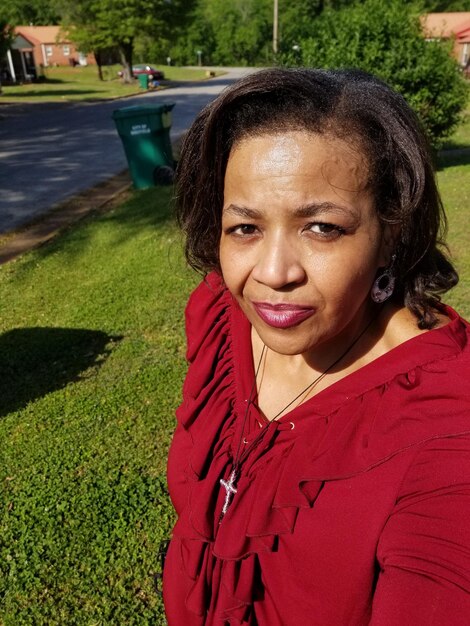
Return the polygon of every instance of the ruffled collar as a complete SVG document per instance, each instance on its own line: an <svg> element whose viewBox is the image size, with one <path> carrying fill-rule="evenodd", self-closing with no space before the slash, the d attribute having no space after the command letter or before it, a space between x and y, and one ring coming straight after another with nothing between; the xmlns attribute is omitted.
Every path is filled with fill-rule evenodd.
<svg viewBox="0 0 470 626"><path fill-rule="evenodd" d="M254 375L251 348L251 328L247 320L222 283L210 277L210 294L199 308L199 315L206 316L206 330L199 328L196 317L193 323L197 336L197 347L190 352L193 359L186 384L190 397L179 412L180 422L191 438L192 446L186 470L188 499L173 532L180 539L182 564L191 583L186 602L188 609L207 618L205 624L248 624L254 591L260 584L257 554L275 549L279 535L294 532L298 511L313 507L324 483L367 471L400 453L431 439L470 432L470 396L462 402L462 389L449 373L449 363L461 355L467 344L468 326L451 308L445 308L451 320L447 326L417 336L329 387L267 427L265 435L244 463L233 502L219 525L219 517L223 501L220 480L229 476ZM200 358L213 364L202 386L199 382ZM456 398L462 407L456 411ZM434 408L439 397L439 412Z"/></svg>
<svg viewBox="0 0 470 626"><path fill-rule="evenodd" d="M450 320L448 324L421 334L408 340L354 372L337 381L282 417L280 421L288 421L314 415L327 415L334 411L338 406L352 398L362 395L375 388L383 385L397 376L411 371L418 367L432 367L433 362L455 358L466 348L468 340L469 326L452 307L443 304L442 311ZM250 393L254 377L254 372L251 342L251 325L230 293L225 288L225 296L231 320L230 329L236 329L231 338L233 348L235 381L237 388L236 398L243 403Z"/></svg>

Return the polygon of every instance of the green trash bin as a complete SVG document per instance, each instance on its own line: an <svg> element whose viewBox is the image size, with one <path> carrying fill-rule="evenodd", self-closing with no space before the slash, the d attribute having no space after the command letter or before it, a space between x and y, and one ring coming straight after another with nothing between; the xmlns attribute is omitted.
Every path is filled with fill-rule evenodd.
<svg viewBox="0 0 470 626"><path fill-rule="evenodd" d="M124 147L134 187L138 189L144 189L155 185L156 173L161 167L174 169L174 163L170 138L171 118L171 112L176 103L167 104L125 107L114 111L112 116Z"/></svg>
<svg viewBox="0 0 470 626"><path fill-rule="evenodd" d="M139 74L138 77L139 84L140 88L147 90L149 85L149 75L145 74Z"/></svg>

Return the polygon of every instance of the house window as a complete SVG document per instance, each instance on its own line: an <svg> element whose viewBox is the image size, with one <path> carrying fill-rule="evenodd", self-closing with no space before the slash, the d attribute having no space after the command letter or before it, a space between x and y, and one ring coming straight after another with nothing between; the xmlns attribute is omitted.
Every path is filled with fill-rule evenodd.
<svg viewBox="0 0 470 626"><path fill-rule="evenodd" d="M68 45L63 45L63 55L65 56L69 56L70 54L70 46Z"/></svg>
<svg viewBox="0 0 470 626"><path fill-rule="evenodd" d="M52 46L45 46L46 56L49 56L48 57L52 56L53 52Z"/></svg>

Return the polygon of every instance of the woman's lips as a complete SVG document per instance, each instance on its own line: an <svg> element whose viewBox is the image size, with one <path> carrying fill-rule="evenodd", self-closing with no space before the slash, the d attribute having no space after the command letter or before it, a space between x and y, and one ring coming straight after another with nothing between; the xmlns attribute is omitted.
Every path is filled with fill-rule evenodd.
<svg viewBox="0 0 470 626"><path fill-rule="evenodd" d="M315 308L300 305L290 304L272 304L261 302L252 302L253 305L260 318L267 324L275 328L289 328L297 325L314 314Z"/></svg>

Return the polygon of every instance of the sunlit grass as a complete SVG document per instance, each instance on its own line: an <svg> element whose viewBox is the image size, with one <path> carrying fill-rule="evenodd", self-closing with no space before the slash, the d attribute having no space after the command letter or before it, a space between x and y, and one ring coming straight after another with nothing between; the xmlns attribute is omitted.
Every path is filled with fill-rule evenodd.
<svg viewBox="0 0 470 626"><path fill-rule="evenodd" d="M182 311L195 278L185 267L181 255L179 236L169 216L169 190L161 188L135 194L132 200L108 215L86 221L52 243L0 269L0 299L2 306L0 329L1 376L0 381L0 504L0 624L23 625L133 624L139 626L164 624L157 582L160 566L157 554L160 541L168 536L174 516L166 493L165 462L185 368Z"/></svg>
<svg viewBox="0 0 470 626"><path fill-rule="evenodd" d="M77 67L53 67L44 69L45 81L12 86L4 86L0 95L0 102L28 102L65 101L74 101L124 97L142 92L137 79L130 85L124 84L117 74L122 66L116 65L103 67L103 81L99 80L96 66ZM206 71L201 69L173 67L154 65L165 72L165 79L161 84L161 88L171 85L171 81L197 81L207 79Z"/></svg>
<svg viewBox="0 0 470 626"><path fill-rule="evenodd" d="M438 181L449 222L449 229L447 238L452 258L460 274L460 283L444 299L460 311L466 318L470 320L470 232L467 228L470 218L470 154L462 158L461 164L449 165L440 171L438 175Z"/></svg>

